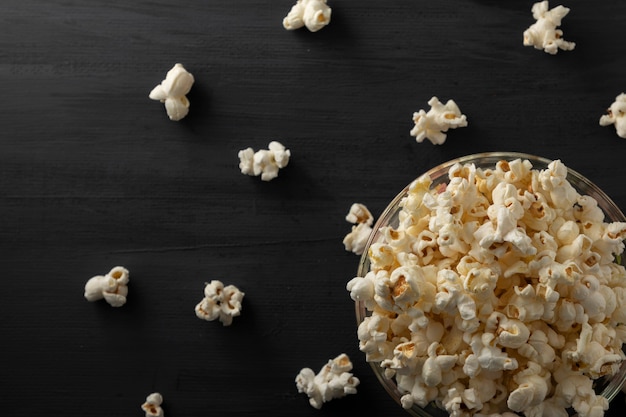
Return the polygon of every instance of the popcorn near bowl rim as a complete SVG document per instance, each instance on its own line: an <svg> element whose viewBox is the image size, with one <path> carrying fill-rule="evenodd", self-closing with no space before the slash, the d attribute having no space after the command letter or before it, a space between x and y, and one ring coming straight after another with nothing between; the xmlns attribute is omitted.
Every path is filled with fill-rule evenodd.
<svg viewBox="0 0 626 417"><path fill-rule="evenodd" d="M381 216L362 261L359 275L348 282L347 289L357 306L359 346L369 362L378 365L380 381L395 379L394 394L405 409L443 409L451 417L516 415L566 417L571 408L581 417L602 417L610 399L594 391L594 382L604 378L618 378L617 391L625 379L623 345L626 340L626 270L614 260L623 253L626 220L619 210L619 221L606 222L602 208L593 196L580 194L568 179L568 169L559 161L536 160L546 165L544 169L534 169L529 159L517 158L510 160L495 158L493 165L477 167L474 163L452 163L439 173L436 185L428 173L415 180L393 202L395 224L388 223L392 209Z"/></svg>

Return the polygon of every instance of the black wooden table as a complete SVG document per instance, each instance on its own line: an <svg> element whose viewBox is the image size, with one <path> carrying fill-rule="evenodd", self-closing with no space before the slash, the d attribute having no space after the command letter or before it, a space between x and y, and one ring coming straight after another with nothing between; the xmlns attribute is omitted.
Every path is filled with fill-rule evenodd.
<svg viewBox="0 0 626 417"><path fill-rule="evenodd" d="M141 416L144 397L154 390L163 393L167 416L282 416L407 415L382 389L358 348L353 305L344 284L355 275L359 257L344 250L342 240L352 226L343 219L353 202L366 204L376 217L404 186L428 168L461 155L489 151L520 151L560 160L597 183L621 207L626 209L626 140L617 137L614 127L600 127L597 120L624 89L626 2L568 1L571 12L563 21L564 39L576 42L575 50L551 55L522 45L522 33L532 22L531 1L453 0L443 2L399 0L328 1L333 11L330 25L318 32L284 30L281 22L295 0L190 1L4 0L0 6L0 231L1 253L0 330L1 414L11 416ZM319 368L342 351L348 354L361 381L357 394L312 409L293 381L301 367ZM468 127L450 131L446 144L417 143L410 133L413 112L426 108L431 96L455 100L469 121ZM203 297L204 283L215 278L245 291L242 315L229 327L195 318L194 307ZM163 106L147 96L177 61L195 76L189 115L179 123L168 120ZM240 174L237 151L248 147L263 149L276 139L292 151L291 162L271 183ZM128 304L118 309L83 299L84 283L120 264L130 270ZM624 398L619 396L607 416L624 414Z"/></svg>

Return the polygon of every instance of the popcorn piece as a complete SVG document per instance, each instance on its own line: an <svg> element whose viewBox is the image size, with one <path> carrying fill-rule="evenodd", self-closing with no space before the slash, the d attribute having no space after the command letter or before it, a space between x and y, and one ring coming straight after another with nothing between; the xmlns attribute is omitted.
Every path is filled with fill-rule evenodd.
<svg viewBox="0 0 626 417"><path fill-rule="evenodd" d="M238 156L240 160L239 167L242 173L251 176L261 176L262 181L269 181L277 177L279 169L286 167L288 165L291 154L280 142L275 141L271 141L268 146L268 150L260 150L256 152L251 148L247 148L239 151Z"/></svg>
<svg viewBox="0 0 626 417"><path fill-rule="evenodd" d="M89 301L96 301L104 298L112 307L119 307L125 304L128 292L129 274L128 270L121 266L116 266L105 275L94 276L88 280L85 286L84 297Z"/></svg>
<svg viewBox="0 0 626 417"><path fill-rule="evenodd" d="M190 104L186 96L189 92L194 82L194 78L192 74L186 71L182 64L176 63L173 68L168 71L165 79L150 92L149 99L157 100L165 104L166 111L170 119L174 121L178 121L185 117L188 113Z"/></svg>
<svg viewBox="0 0 626 417"><path fill-rule="evenodd" d="M210 321L217 319L225 326L231 325L234 317L239 316L241 311L241 304L245 293L241 292L238 288L233 285L224 286L222 282L218 280L214 280L206 284L204 291L205 296L203 300L195 306L195 311L198 318Z"/></svg>
<svg viewBox="0 0 626 417"><path fill-rule="evenodd" d="M145 412L146 417L164 417L164 412L161 406L163 399L160 393L155 392L147 396L145 403L141 407Z"/></svg>
<svg viewBox="0 0 626 417"><path fill-rule="evenodd" d="M617 96L615 100L607 110L607 114L600 117L599 125L606 126L614 124L618 136L622 138L626 138L626 93L622 93Z"/></svg>
<svg viewBox="0 0 626 417"><path fill-rule="evenodd" d="M345 249L358 255L362 254L372 231L373 217L372 215L365 205L358 203L354 203L350 208L349 212L346 216L346 221L354 224L350 232L344 237L343 242Z"/></svg>
<svg viewBox="0 0 626 417"><path fill-rule="evenodd" d="M432 108L427 112L421 110L413 114L413 120L415 125L409 134L415 137L417 142L420 143L425 139L429 140L434 144L440 145L444 143L447 137L446 132L451 128L463 127L467 126L467 120L465 115L462 115L456 103L452 100L448 100L444 106L436 97L432 97L428 103Z"/></svg>
<svg viewBox="0 0 626 417"><path fill-rule="evenodd" d="M344 353L331 360L316 374L309 368L304 368L300 371L295 380L297 388L299 393L304 393L308 394L310 405L319 410L324 403L334 399L343 397L349 394L355 394L357 385L361 382L348 371L352 371L352 364L348 356Z"/></svg>
<svg viewBox="0 0 626 417"><path fill-rule="evenodd" d="M486 417L520 415L566 417L570 408L583 417L601 417L608 406L607 400L592 390L595 379L614 376L626 358L622 348L626 339L626 268L613 261L624 252L626 222L608 222L594 197L580 195L567 178L568 170L558 159L542 170L533 170L529 161L517 160L497 162L494 168L479 169L471 164L450 167L447 183L434 187L427 175L414 180L400 204L397 225L381 227L368 251L369 270L364 277L355 277L346 285L352 299L361 303L371 314L358 325L359 347L368 362L379 362L385 376L395 379L403 408L434 403L445 409L451 417Z"/></svg>
<svg viewBox="0 0 626 417"><path fill-rule="evenodd" d="M545 52L553 55L557 53L559 49L566 50L573 50L575 46L575 42L568 42L561 38L563 34L562 30L556 28L561 25L562 19L569 13L570 9L561 5L549 10L549 2L547 1L538 2L533 5L531 10L536 22L529 27L523 34L523 44L526 46L532 46L536 49L543 49Z"/></svg>
<svg viewBox="0 0 626 417"><path fill-rule="evenodd" d="M323 28L330 23L332 9L327 4L327 0L297 0L297 2L283 20L283 27L288 30L294 30L306 26L309 31L315 32Z"/></svg>

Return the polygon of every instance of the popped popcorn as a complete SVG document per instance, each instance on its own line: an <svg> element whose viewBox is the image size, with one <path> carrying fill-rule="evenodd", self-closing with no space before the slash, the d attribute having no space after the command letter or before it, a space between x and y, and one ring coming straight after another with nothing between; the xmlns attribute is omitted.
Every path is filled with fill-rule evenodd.
<svg viewBox="0 0 626 417"><path fill-rule="evenodd" d="M212 321L218 319L224 326L228 326L232 324L233 318L240 315L242 306L241 305L245 293L241 292L236 286L232 285L225 286L220 280L213 280L205 285L204 293L205 297L195 306L195 311L198 318L208 321Z"/></svg>
<svg viewBox="0 0 626 417"><path fill-rule="evenodd" d="M177 63L167 72L166 77L161 83L152 89L149 95L150 99L159 101L164 103L168 117L174 121L178 121L185 117L189 111L190 103L186 96L189 92L194 82L194 78L192 74L187 71L182 64Z"/></svg>
<svg viewBox="0 0 626 417"><path fill-rule="evenodd" d="M364 276L351 279L346 286L353 300L362 304L369 313L358 326L359 347L368 362L378 362L385 377L395 379L404 409L431 403L446 410L451 417L511 416L515 415L566 417L570 409L581 417L603 416L609 401L593 389L594 380L615 375L626 357L622 350L626 337L626 269L614 261L624 250L626 222L607 222L595 198L580 194L567 179L568 169L557 159L544 169L536 171L529 160L498 161L493 168L478 168L473 164L455 164L448 169L448 182L434 187L428 174L411 182L399 206L397 225L379 228L376 241L368 247L369 270ZM450 242L459 245L457 250L449 250ZM404 235L402 245L396 242Z"/></svg>
<svg viewBox="0 0 626 417"><path fill-rule="evenodd" d="M121 266L116 266L109 271L106 275L100 275L90 278L85 285L84 296L87 300L93 302L104 298L107 303L114 307L119 307L125 304L127 300L129 277L129 271L125 268Z"/></svg>
<svg viewBox="0 0 626 417"><path fill-rule="evenodd" d="M532 46L536 49L543 49L545 52L553 55L557 53L559 49L566 50L573 50L575 47L575 43L565 41L562 37L563 33L562 30L556 28L561 25L562 19L569 13L570 9L561 5L549 10L549 1L538 2L533 5L531 10L536 22L523 32L523 42L524 46Z"/></svg>
<svg viewBox="0 0 626 417"><path fill-rule="evenodd" d="M161 394L157 392L148 395L145 402L141 407L145 412L146 417L164 417L164 412L161 406L163 399Z"/></svg>
<svg viewBox="0 0 626 417"><path fill-rule="evenodd" d="M330 23L330 21L332 10L327 4L327 0L297 0L297 4L293 5L286 17L283 20L283 27L288 30L293 30L298 29L304 26L311 32L315 32L323 28Z"/></svg>
<svg viewBox="0 0 626 417"><path fill-rule="evenodd" d="M316 374L309 368L303 368L296 377L295 381L299 393L306 393L309 398L309 402L315 409L320 409L324 403L334 399L340 398L357 392L356 388L361 381L351 373L352 368L352 364L348 356L344 352L335 358L331 360Z"/></svg>
<svg viewBox="0 0 626 417"><path fill-rule="evenodd" d="M427 103L432 107L428 112L422 109L412 115L415 125L410 132L410 135L415 137L417 142L420 143L425 139L430 140L432 144L440 145L444 143L447 137L446 132L451 128L463 127L467 126L467 117L461 113L457 105L453 100L448 100L445 105L441 103L437 97L433 96Z"/></svg>
<svg viewBox="0 0 626 417"><path fill-rule="evenodd" d="M622 138L626 138L626 93L622 93L617 96L615 100L607 110L607 114L600 117L599 125L606 126L614 124L618 136Z"/></svg>
<svg viewBox="0 0 626 417"><path fill-rule="evenodd" d="M366 206L360 203L354 203L350 208L349 212L346 216L346 221L354 224L350 232L344 237L343 242L345 249L358 255L362 254L372 230L372 226L374 218Z"/></svg>
<svg viewBox="0 0 626 417"><path fill-rule="evenodd" d="M268 150L263 150L255 151L250 147L239 151L238 156L240 160L239 167L242 173L251 176L261 176L262 181L270 181L278 176L279 169L286 167L289 161L291 154L290 150L286 149L279 141L271 141L268 146Z"/></svg>

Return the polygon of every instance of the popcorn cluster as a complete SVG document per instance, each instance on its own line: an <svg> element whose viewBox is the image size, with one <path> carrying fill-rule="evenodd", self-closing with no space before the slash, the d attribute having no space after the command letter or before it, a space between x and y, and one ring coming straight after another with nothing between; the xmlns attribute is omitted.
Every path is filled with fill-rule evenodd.
<svg viewBox="0 0 626 417"><path fill-rule="evenodd" d="M319 410L324 403L334 399L343 397L349 394L354 394L357 392L356 388L360 381L350 373L353 365L347 355L344 353L331 360L316 374L309 368L303 368L297 376L295 381L299 393L304 393L308 394L310 405Z"/></svg>
<svg viewBox="0 0 626 417"><path fill-rule="evenodd" d="M467 121L466 116L461 114L460 110L457 105L453 100L448 100L445 105L441 103L437 97L433 97L427 102L432 108L427 112L423 110L413 113L413 120L415 125L409 134L415 137L417 142L420 143L425 139L430 140L433 144L440 145L444 143L447 137L446 132L451 128L463 127L467 126Z"/></svg>
<svg viewBox="0 0 626 417"><path fill-rule="evenodd" d="M350 208L349 212L346 216L346 220L354 225L349 233L344 237L343 242L345 249L358 255L362 255L372 230L372 226L374 218L366 206L359 203L354 203Z"/></svg>
<svg viewBox="0 0 626 417"><path fill-rule="evenodd" d="M238 156L240 160L239 167L242 173L251 176L261 176L262 181L269 181L277 177L279 169L286 167L289 161L291 155L290 150L286 149L280 142L275 141L271 141L268 146L268 150L260 150L256 152L250 147L239 151Z"/></svg>
<svg viewBox="0 0 626 417"><path fill-rule="evenodd" d="M288 30L293 30L298 29L304 26L311 32L315 32L323 28L330 23L332 9L327 4L327 0L297 0L297 2L283 20L283 27Z"/></svg>
<svg viewBox="0 0 626 417"><path fill-rule="evenodd" d="M145 417L164 417L164 412L161 406L163 399L160 393L155 392L147 396L145 403L141 407L145 412Z"/></svg>
<svg viewBox="0 0 626 417"><path fill-rule="evenodd" d="M127 300L129 277L129 271L125 268L121 266L116 266L109 271L106 275L100 275L90 278L85 285L84 296L90 302L96 301L104 298L107 303L114 307L119 307L124 305Z"/></svg>
<svg viewBox="0 0 626 417"><path fill-rule="evenodd" d="M182 64L178 63L167 72L165 79L150 92L149 98L164 103L169 118L174 121L178 121L185 117L188 113L190 104L186 96L189 92L194 82L194 76L185 70Z"/></svg>
<svg viewBox="0 0 626 417"><path fill-rule="evenodd" d="M618 136L622 138L626 138L626 93L622 93L617 96L615 100L608 109L606 115L601 116L599 123L602 126L606 126L614 124Z"/></svg>
<svg viewBox="0 0 626 417"><path fill-rule="evenodd" d="M241 303L245 294L239 290L236 286L232 285L225 286L220 280L213 280L205 285L203 300L196 305L195 310L197 317L204 320L211 321L218 319L225 326L231 325L234 317L239 316L241 312Z"/></svg>
<svg viewBox="0 0 626 417"><path fill-rule="evenodd" d="M623 252L626 222L607 222L595 198L579 194L567 179L567 168L558 160L551 162L545 170L534 170L529 160L499 161L494 168L480 169L471 164L456 164L449 169L447 184L433 188L428 174L416 179L401 202L398 227L381 227L381 239L371 245L368 254L371 265L367 275L349 280L347 287L352 299L362 303L371 314L358 327L359 344L368 361L379 362L387 377L395 378L404 408L433 402L454 417L512 415L566 417L571 407L581 417L600 417L608 407L607 399L593 391L594 380L616 373L625 357L621 349L626 337L626 269L613 261Z"/></svg>
<svg viewBox="0 0 626 417"><path fill-rule="evenodd" d="M561 5L549 10L549 3L548 0L536 3L532 6L531 10L536 22L529 27L523 34L523 44L526 46L532 46L536 49L543 49L545 52L553 55L557 53L559 49L566 50L572 50L576 47L574 42L568 42L562 39L563 31L556 28L561 25L562 19L569 13L570 9Z"/></svg>

